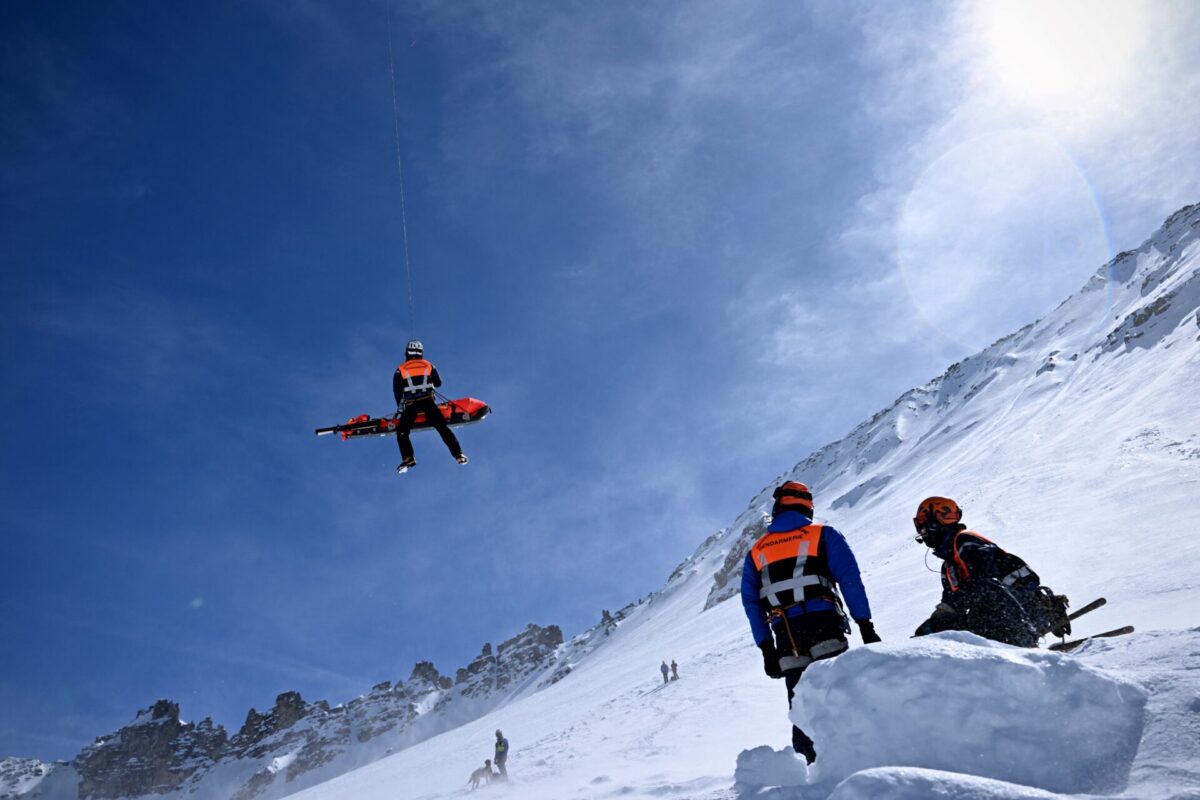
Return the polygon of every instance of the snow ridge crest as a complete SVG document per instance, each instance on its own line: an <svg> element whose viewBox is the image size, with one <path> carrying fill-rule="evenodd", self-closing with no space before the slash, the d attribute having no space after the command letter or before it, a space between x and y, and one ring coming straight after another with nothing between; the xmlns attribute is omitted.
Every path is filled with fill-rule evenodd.
<svg viewBox="0 0 1200 800"><path fill-rule="evenodd" d="M1001 423L1015 407L1028 406L1030 413L1050 406L1076 383L1113 369L1115 360L1136 352L1153 354L1178 344L1200 354L1200 202L1175 211L1137 250L1122 252L1103 266L1083 287L1044 318L1023 327L946 369L943 374L905 393L840 439L817 450L761 491L715 546L727 553L706 601L706 609L736 594L742 556L763 530L763 518L770 512L772 488L785 478L803 481L813 489L818 518L871 508L888 496L899 476L921 468L933 451L960 452L975 434ZM1010 410L997 416L997 408Z"/></svg>

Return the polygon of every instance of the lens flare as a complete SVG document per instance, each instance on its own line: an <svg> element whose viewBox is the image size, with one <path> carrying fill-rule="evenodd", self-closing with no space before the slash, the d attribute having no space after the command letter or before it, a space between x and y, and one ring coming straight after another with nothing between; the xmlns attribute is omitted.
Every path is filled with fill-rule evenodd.
<svg viewBox="0 0 1200 800"><path fill-rule="evenodd" d="M907 197L897 225L897 258L906 287L918 311L931 326L968 350L979 349L1045 315L1066 297L1075 293L1111 256L1107 224L1096 194L1076 162L1056 139L1040 131L1018 130L981 135L952 148L926 168ZM1106 297L1097 293L1080 301L1092 304L1078 311L1095 321L1106 312Z"/></svg>

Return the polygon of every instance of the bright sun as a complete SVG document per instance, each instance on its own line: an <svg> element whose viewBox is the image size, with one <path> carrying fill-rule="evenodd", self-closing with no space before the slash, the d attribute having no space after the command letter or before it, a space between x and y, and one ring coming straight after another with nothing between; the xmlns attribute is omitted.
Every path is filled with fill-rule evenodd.
<svg viewBox="0 0 1200 800"><path fill-rule="evenodd" d="M972 27L982 46L984 76L1012 101L1046 113L1063 112L1073 114L1101 111L1117 102L1133 80L1138 55L1146 41L1148 9L1144 3L1112 0L1007 0L978 4L973 13Z"/></svg>

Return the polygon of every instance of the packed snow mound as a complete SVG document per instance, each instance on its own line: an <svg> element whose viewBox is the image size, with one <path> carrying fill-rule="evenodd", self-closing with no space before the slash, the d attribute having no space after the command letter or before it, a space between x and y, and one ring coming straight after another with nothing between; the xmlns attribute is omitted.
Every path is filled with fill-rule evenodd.
<svg viewBox="0 0 1200 800"><path fill-rule="evenodd" d="M991 779L940 771L902 767L898 768L878 768L857 773L841 783L827 800L877 800L882 797L891 800L1052 800L1058 796L1042 790Z"/></svg>
<svg viewBox="0 0 1200 800"><path fill-rule="evenodd" d="M760 790L765 787L789 787L802 786L808 782L808 769L802 756L797 755L791 748L775 750L767 745L743 751L738 755L734 777L736 790L740 793L746 793L752 796L761 796Z"/></svg>
<svg viewBox="0 0 1200 800"><path fill-rule="evenodd" d="M801 680L791 718L815 740L818 756L816 781L829 789L853 773L877 767L914 767L968 774L1063 793L1110 793L1124 790L1144 727L1147 692L1131 680L1105 672L1070 655L1011 647L964 632L950 632L917 640L852 649L837 658L813 664Z"/></svg>

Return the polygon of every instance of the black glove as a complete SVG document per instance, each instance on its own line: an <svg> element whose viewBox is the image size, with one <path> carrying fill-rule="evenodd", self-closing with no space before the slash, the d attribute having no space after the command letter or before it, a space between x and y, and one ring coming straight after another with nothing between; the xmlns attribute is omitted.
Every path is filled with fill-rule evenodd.
<svg viewBox="0 0 1200 800"><path fill-rule="evenodd" d="M944 602L939 602L930 618L920 625L913 636L918 637L952 629L958 626L957 610Z"/></svg>
<svg viewBox="0 0 1200 800"><path fill-rule="evenodd" d="M868 619L856 620L856 624L858 625L864 644L878 643L882 641L875 630L872 621Z"/></svg>
<svg viewBox="0 0 1200 800"><path fill-rule="evenodd" d="M763 656L763 661L764 671L767 676L773 679L778 679L783 677L783 672L780 666L780 656L772 640L769 638L758 644Z"/></svg>

